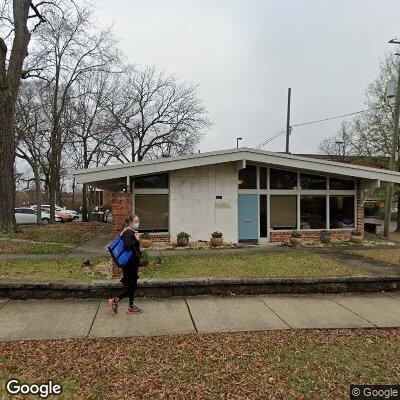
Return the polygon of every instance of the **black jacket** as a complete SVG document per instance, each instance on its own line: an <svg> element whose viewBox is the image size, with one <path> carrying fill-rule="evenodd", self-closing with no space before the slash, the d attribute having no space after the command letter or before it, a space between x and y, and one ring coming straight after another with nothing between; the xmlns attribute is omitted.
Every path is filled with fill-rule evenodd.
<svg viewBox="0 0 400 400"><path fill-rule="evenodd" d="M124 239L125 248L131 250L133 254L132 258L128 265L123 268L123 278L119 281L126 285L135 284L138 278L139 278L138 271L141 261L141 255L140 244L138 240L136 239L134 230L129 229L125 229L122 235L123 241Z"/></svg>

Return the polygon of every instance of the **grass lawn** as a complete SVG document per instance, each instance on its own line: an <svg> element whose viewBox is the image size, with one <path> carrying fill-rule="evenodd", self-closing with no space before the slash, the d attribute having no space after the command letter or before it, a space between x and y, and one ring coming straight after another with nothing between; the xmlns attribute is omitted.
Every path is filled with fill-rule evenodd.
<svg viewBox="0 0 400 400"><path fill-rule="evenodd" d="M66 281L88 281L101 279L105 279L106 275L97 269L92 270L87 267L81 267L82 260L78 259L68 259L58 260L31 260L27 259L5 260L0 260L0 279L43 281L55 281L59 280ZM102 259L91 260L94 264L99 263Z"/></svg>
<svg viewBox="0 0 400 400"><path fill-rule="evenodd" d="M307 252L299 252L242 253L232 254L216 254L196 256L165 256L160 258L162 262L157 264L157 258L151 258L151 265L140 270L140 277L159 277L163 278L178 277L296 277L323 276L337 276L366 275L359 271L334 260Z"/></svg>
<svg viewBox="0 0 400 400"><path fill-rule="evenodd" d="M59 243L76 246L82 244L100 230L104 228L104 223L96 222L70 222L68 223L61 223L45 225L46 226L29 225L21 226L21 232L14 233L12 234L0 235L0 238L9 238L29 240L31 241Z"/></svg>
<svg viewBox="0 0 400 400"><path fill-rule="evenodd" d="M349 398L349 385L353 383L384 384L394 384L400 381L400 369L398 359L400 352L400 329L362 330L308 330L190 335L170 337L60 340L0 342L0 398L4 391L4 382L10 378L19 378L23 383L44 382L50 379L63 385L63 393L59 399L180 399L279 399L336 400Z"/></svg>
<svg viewBox="0 0 400 400"><path fill-rule="evenodd" d="M350 252L350 254L353 254L368 258L369 259L380 262L384 262L396 266L400 266L400 249L388 248L390 249L381 249L359 250L355 250Z"/></svg>
<svg viewBox="0 0 400 400"><path fill-rule="evenodd" d="M5 239L0 239L0 254L23 254L53 254L68 253L72 251L75 247L70 245L66 245L59 243L36 243L25 241L12 241Z"/></svg>

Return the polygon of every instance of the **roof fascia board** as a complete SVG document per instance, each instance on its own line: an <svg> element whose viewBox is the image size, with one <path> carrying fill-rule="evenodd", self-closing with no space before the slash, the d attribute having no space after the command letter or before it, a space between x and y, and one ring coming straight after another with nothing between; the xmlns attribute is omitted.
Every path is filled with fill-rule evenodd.
<svg viewBox="0 0 400 400"><path fill-rule="evenodd" d="M240 161L242 155L235 152L236 153L226 153L223 157L219 154L211 155L198 159L194 158L184 159L168 160L168 162L163 161L156 163L145 163L138 165L133 165L129 167L124 166L120 169L104 170L93 169L92 171L88 170L80 174L75 174L76 181L79 183L89 183L89 182L113 179L123 176L134 176L160 173L174 170L190 168L200 166Z"/></svg>

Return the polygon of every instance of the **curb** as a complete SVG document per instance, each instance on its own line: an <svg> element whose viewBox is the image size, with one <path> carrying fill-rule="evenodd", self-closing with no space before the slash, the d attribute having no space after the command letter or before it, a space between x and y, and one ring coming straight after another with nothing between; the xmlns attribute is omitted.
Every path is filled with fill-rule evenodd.
<svg viewBox="0 0 400 400"><path fill-rule="evenodd" d="M266 294L299 294L336 293L394 291L400 290L400 276L369 276L367 277L338 277L316 278L256 278L252 279L208 278L173 279L140 279L138 283L137 297L156 297L161 298L177 296L216 295L243 295ZM17 299L52 299L75 298L107 298L115 296L121 289L122 285L117 281L96 281L85 283L76 283L54 282L49 283L0 281L0 298Z"/></svg>

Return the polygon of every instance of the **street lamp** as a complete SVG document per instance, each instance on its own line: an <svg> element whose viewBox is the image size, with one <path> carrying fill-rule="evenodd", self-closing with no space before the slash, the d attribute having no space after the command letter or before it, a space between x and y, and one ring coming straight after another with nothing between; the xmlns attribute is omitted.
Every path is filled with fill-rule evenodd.
<svg viewBox="0 0 400 400"><path fill-rule="evenodd" d="M237 137L236 140L237 148L239 148L239 141L240 141L244 138L240 137Z"/></svg>

